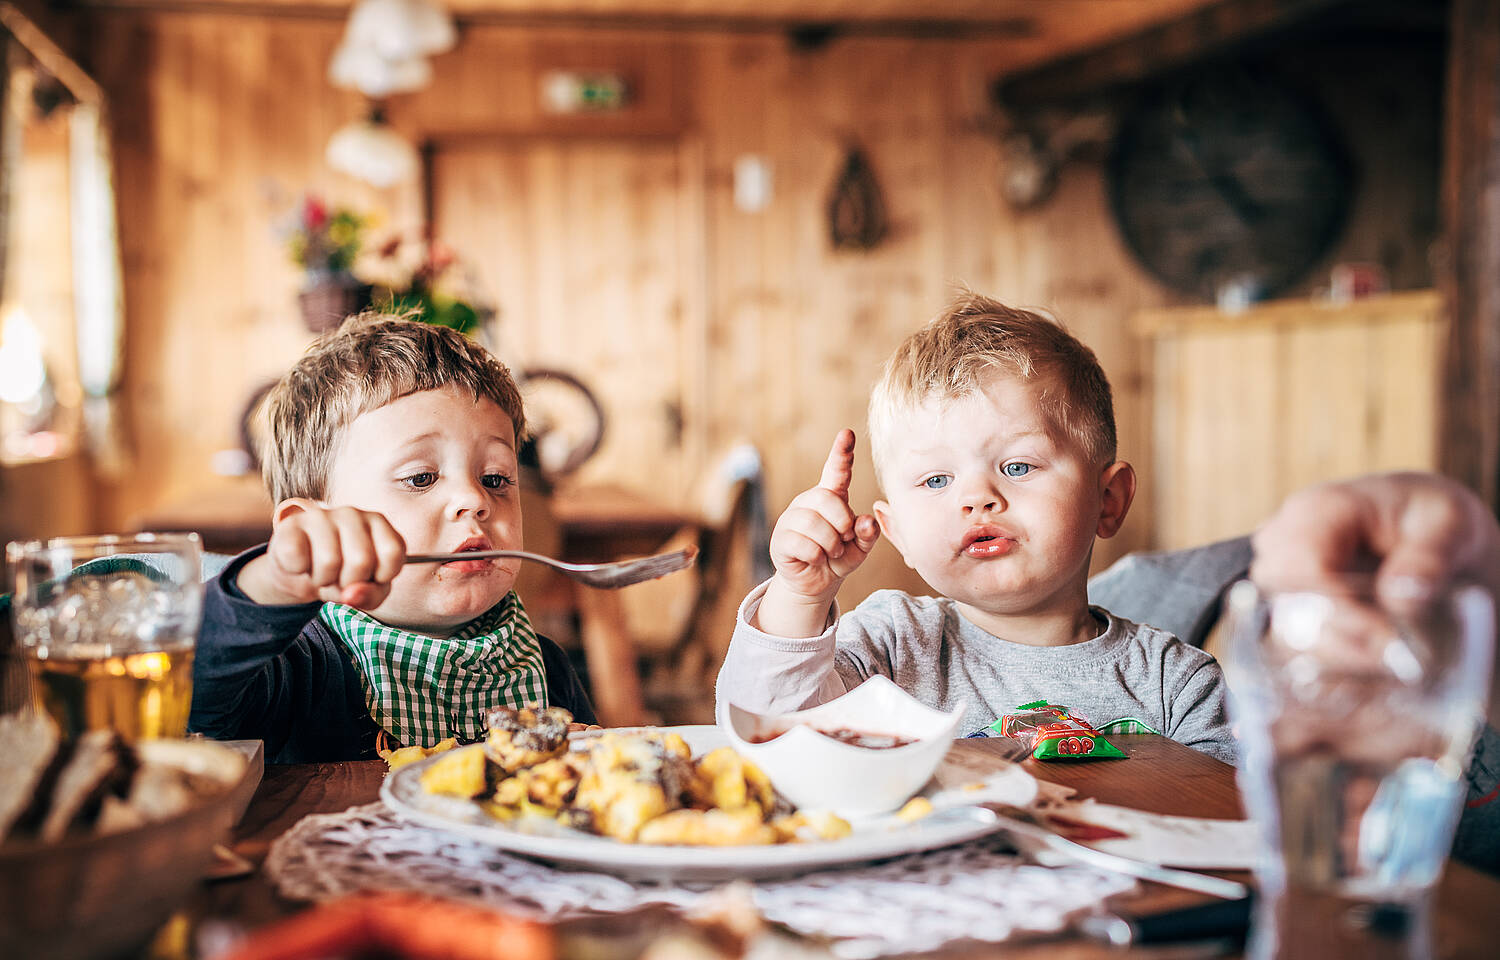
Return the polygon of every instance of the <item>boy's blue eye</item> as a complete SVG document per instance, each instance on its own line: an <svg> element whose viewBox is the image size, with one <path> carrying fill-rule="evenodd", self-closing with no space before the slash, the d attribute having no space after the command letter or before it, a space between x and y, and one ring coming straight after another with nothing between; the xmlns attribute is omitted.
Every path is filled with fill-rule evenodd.
<svg viewBox="0 0 1500 960"><path fill-rule="evenodd" d="M927 478L922 482L924 487L935 490L945 488L952 480L951 476L945 475L935 475Z"/></svg>
<svg viewBox="0 0 1500 960"><path fill-rule="evenodd" d="M403 479L403 482L413 487L420 488L425 488L430 486L436 482L437 476L434 472L422 472L410 476Z"/></svg>
<svg viewBox="0 0 1500 960"><path fill-rule="evenodd" d="M508 475L491 473L484 475L481 479L482 484L486 487L492 489L500 489L514 484L514 479Z"/></svg>
<svg viewBox="0 0 1500 960"><path fill-rule="evenodd" d="M1021 462L1012 462L1005 464L1002 468L1002 472L1008 477L1015 478L1024 477L1033 469L1032 465Z"/></svg>

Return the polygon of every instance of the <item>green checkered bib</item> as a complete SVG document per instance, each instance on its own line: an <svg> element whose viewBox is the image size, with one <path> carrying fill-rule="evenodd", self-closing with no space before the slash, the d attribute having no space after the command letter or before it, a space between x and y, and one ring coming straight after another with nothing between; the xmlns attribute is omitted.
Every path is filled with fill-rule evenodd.
<svg viewBox="0 0 1500 960"><path fill-rule="evenodd" d="M388 626L359 610L343 604L324 603L319 616L355 656L368 707L376 722L403 745L430 746L452 735L473 741L483 737L486 711L498 706L520 707L548 702L542 649L518 595L512 591L498 604L448 638L434 638Z"/></svg>

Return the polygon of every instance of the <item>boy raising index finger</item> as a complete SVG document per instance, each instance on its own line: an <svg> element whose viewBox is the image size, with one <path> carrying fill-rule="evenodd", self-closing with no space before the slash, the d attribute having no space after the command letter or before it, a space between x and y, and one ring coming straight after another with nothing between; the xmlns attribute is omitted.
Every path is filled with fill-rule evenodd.
<svg viewBox="0 0 1500 960"><path fill-rule="evenodd" d="M1221 673L1213 658L1160 630L1127 621L1087 602L1086 582L1094 541L1118 533L1136 491L1135 471L1117 456L1111 389L1094 353L1053 320L970 293L897 347L871 394L868 437L883 498L873 505L874 518L855 515L847 500L855 437L845 429L835 441L818 486L797 496L777 523L771 544L777 573L744 600L718 682L718 701L758 712L795 711L833 698L876 674L886 676L921 701L944 712L963 707L965 732L979 731L1019 705L1040 699L1063 704L1100 723L1130 716L1185 744L1226 759L1233 758ZM842 580L862 562L879 537L883 534L938 595L920 597L893 590L879 590L841 617L833 599Z"/></svg>
<svg viewBox="0 0 1500 960"><path fill-rule="evenodd" d="M796 496L778 521L770 540L770 553L776 571L757 610L757 627L769 634L792 637L815 636L826 628L835 595L844 579L862 564L880 536L874 515L855 515L849 503L848 492L853 472L854 432L846 427L836 436L817 485Z"/></svg>

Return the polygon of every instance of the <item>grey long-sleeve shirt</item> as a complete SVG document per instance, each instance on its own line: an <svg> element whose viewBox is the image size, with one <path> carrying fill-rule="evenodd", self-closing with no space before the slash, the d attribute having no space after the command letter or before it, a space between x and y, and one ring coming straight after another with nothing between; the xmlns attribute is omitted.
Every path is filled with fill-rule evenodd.
<svg viewBox="0 0 1500 960"><path fill-rule="evenodd" d="M1097 725L1123 717L1137 718L1170 738L1230 763L1236 750L1227 722L1223 676L1214 658L1160 630L1116 617L1099 607L1090 608L1105 626L1093 640L1061 647L1037 647L997 638L962 617L954 600L941 597L915 597L894 589L875 592L844 617L835 609L826 630L817 637L802 639L777 638L749 626L765 590L764 584L751 592L740 607L735 631L716 685L719 708L730 702L756 712L785 712L824 703L876 674L884 675L922 702L937 709L966 708L960 732L973 733L1022 704L1039 699L1066 706Z"/></svg>

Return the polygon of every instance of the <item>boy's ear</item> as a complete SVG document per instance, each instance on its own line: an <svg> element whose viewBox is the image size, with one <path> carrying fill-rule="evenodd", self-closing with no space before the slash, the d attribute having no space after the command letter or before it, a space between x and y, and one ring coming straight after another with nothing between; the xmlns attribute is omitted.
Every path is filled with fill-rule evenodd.
<svg viewBox="0 0 1500 960"><path fill-rule="evenodd" d="M1132 466L1126 461L1116 461L1104 469L1100 477L1101 497L1100 513L1096 531L1098 537L1107 539L1115 535L1123 524L1136 491L1137 479Z"/></svg>
<svg viewBox="0 0 1500 960"><path fill-rule="evenodd" d="M873 512L883 536L895 547L909 567L914 567L906 555L903 542L896 529L892 512L887 502L876 500L873 505Z"/></svg>

